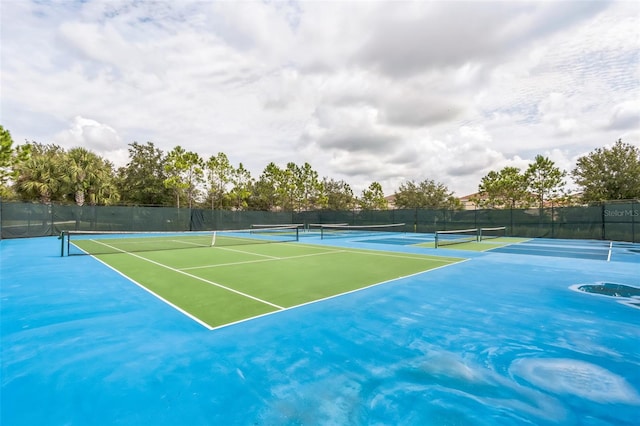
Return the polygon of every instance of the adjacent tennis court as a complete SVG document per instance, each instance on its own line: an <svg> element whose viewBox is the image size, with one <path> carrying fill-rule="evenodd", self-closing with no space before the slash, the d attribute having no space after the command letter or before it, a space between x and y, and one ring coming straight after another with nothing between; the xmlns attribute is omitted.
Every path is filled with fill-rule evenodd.
<svg viewBox="0 0 640 426"><path fill-rule="evenodd" d="M640 244L584 240L516 240L503 235L478 241L478 236L435 248L435 235L394 230L330 229L269 227L241 231L194 233L71 233L63 237L0 240L2 381L0 421L3 425L74 425L149 424L160 425L441 424L496 425L533 424L635 425L640 411Z"/></svg>
<svg viewBox="0 0 640 426"><path fill-rule="evenodd" d="M351 238L356 242L364 244L383 244L463 251L507 253L516 254L611 261L613 257L616 261L625 262L638 262L638 251L635 244L624 242L593 240L579 240L536 238L526 238L506 236L506 227L477 228L469 229L439 231L434 234L425 234L406 232L390 232L394 228L405 224L398 224L371 228L375 231L359 232L358 228L368 229L371 227L327 226L332 231L325 231L323 238ZM341 227L348 231L340 231Z"/></svg>

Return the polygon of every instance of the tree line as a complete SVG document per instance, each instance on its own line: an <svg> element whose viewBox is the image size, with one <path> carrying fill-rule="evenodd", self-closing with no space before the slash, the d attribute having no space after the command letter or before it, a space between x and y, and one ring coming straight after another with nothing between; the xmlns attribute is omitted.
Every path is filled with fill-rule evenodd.
<svg viewBox="0 0 640 426"><path fill-rule="evenodd" d="M321 178L309 163L299 164L290 161L282 168L271 161L255 179L242 163L234 166L223 152L205 158L178 145L166 153L150 142L128 144L129 160L125 166L116 168L113 163L82 147L66 150L58 145L29 142L15 146L9 131L0 126L0 195L3 199L47 203L74 203L78 205L153 205L235 210L302 211L318 209L347 210L357 209L376 210L389 208L381 183L373 181L360 195L355 195L348 182L325 177ZM538 155L525 171L511 166L490 172L481 179L476 196L472 200L481 208L522 208L536 205L541 207L551 201L561 204L579 204L603 201L640 198L640 149L619 140L610 148L599 148L579 159L570 174L581 190L580 197L570 196L565 192L567 172L559 169L549 158ZM463 205L444 184L430 179L421 182L409 181L402 183L393 195L395 208L458 209Z"/></svg>
<svg viewBox="0 0 640 426"><path fill-rule="evenodd" d="M551 203L558 205L580 205L619 200L640 200L640 149L619 139L609 148L598 148L586 155L579 157L570 175L579 189L578 194L569 194L566 190L566 182L567 172L560 169L549 159L540 155L523 171L514 167L506 167L498 171L492 171L482 178L478 188L478 194L474 200L479 206L487 208L525 208L533 205L543 207Z"/></svg>

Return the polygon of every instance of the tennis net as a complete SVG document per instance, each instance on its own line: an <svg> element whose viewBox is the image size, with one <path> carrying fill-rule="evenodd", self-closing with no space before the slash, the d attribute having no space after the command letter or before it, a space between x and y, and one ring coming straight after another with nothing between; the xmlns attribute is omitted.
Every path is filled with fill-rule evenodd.
<svg viewBox="0 0 640 426"><path fill-rule="evenodd" d="M478 241L479 230L477 227L472 229L454 230L440 231L436 231L435 236L435 248L443 246Z"/></svg>
<svg viewBox="0 0 640 426"><path fill-rule="evenodd" d="M234 230L202 231L168 232L143 232L75 231L63 231L60 236L61 242L61 256L90 255L152 251L234 246L241 245L298 241L298 226L280 226L273 228Z"/></svg>
<svg viewBox="0 0 640 426"><path fill-rule="evenodd" d="M374 235L378 235L381 233L397 233L406 231L406 227L405 223L397 223L393 224L363 225L331 224L310 224L308 229L320 229L321 239L352 237L357 237Z"/></svg>
<svg viewBox="0 0 640 426"><path fill-rule="evenodd" d="M479 228L478 235L478 241L482 241L487 239L500 238L506 236L506 227L502 226L503 227L489 227Z"/></svg>
<svg viewBox="0 0 640 426"><path fill-rule="evenodd" d="M253 230L267 229L276 228L283 228L281 227L288 228L294 227L303 228L305 224L294 224L291 223L287 224L251 224L250 227Z"/></svg>

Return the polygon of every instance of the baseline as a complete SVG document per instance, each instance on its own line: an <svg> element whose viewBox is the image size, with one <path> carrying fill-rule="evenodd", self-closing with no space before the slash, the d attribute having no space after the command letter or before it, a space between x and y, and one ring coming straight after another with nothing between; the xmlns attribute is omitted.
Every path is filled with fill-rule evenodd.
<svg viewBox="0 0 640 426"><path fill-rule="evenodd" d="M379 282L355 289L310 301L296 305L284 308L278 311L269 312L218 326L210 328L212 330L216 330L255 319L296 309L306 306L340 297L350 294L358 292L378 286L394 282L400 280L413 277L422 274L451 266L471 260L472 259L460 259L459 261L450 263L411 274Z"/></svg>

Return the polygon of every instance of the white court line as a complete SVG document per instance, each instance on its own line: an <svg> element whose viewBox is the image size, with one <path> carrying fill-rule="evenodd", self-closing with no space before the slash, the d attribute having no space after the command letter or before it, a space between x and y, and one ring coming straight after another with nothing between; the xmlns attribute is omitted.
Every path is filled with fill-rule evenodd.
<svg viewBox="0 0 640 426"><path fill-rule="evenodd" d="M269 315L277 314L282 312L325 301L360 291L389 283L403 279L408 278L447 267L456 264L469 261L472 259L462 259L464 260L450 262L449 264L403 276L372 284L364 287L362 287L345 292L333 295L285 308L281 311L270 312L229 323L213 327L212 330L216 330L262 317Z"/></svg>
<svg viewBox="0 0 640 426"><path fill-rule="evenodd" d="M188 267L177 269L180 271L185 271L201 269L215 268L217 267L230 266L247 264L267 262L273 262L271 261L281 260L281 258L273 258L271 259L261 259L244 261L234 262L219 264L212 264L200 266Z"/></svg>
<svg viewBox="0 0 640 426"><path fill-rule="evenodd" d="M188 245L198 247L208 247L211 245L208 245L197 243L181 240L169 240L172 242Z"/></svg>
<svg viewBox="0 0 640 426"><path fill-rule="evenodd" d="M209 330L213 330L215 328L205 322L176 305L151 290L125 274L98 258L94 256L91 256L95 259L101 263L121 276L125 278L134 284L158 299L175 309L189 318L193 320Z"/></svg>
<svg viewBox="0 0 640 426"><path fill-rule="evenodd" d="M382 251L377 251L362 249L350 249L342 248L334 251L324 252L318 254L325 254L337 252L359 254L375 256L392 257L406 259L435 261L444 263L457 262L459 258L453 257L444 257L412 253L396 254L396 252ZM325 248L321 246L304 244L296 244L299 246L321 250ZM301 257L313 256L314 254L303 255L281 258L279 259L285 259ZM251 254L255 253L236 250L234 250L242 253ZM450 259L457 259L454 261Z"/></svg>
<svg viewBox="0 0 640 426"><path fill-rule="evenodd" d="M608 255L607 258L607 262L610 262L611 256L612 255L612 251L613 241L611 241L609 247Z"/></svg>
<svg viewBox="0 0 640 426"><path fill-rule="evenodd" d="M589 248L581 249L577 248L574 250L556 250L557 246L549 245L537 245L533 249L531 245L520 246L516 245L509 248L511 251L503 253L508 253L520 255L539 255L539 253L559 253L577 255L576 258L589 259L589 257L585 257L583 256L595 255L599 256L597 260L601 260L601 257L607 252L601 248L599 249L587 249ZM491 250L505 248L503 247L497 247ZM563 257L559 255L554 255L554 257Z"/></svg>
<svg viewBox="0 0 640 426"><path fill-rule="evenodd" d="M192 267L181 268L178 270L182 271L200 269L212 268L245 264L259 263L266 262L286 260L300 258L318 256L329 254L338 253L344 252L344 250L334 250L320 253L316 253L301 255L285 257L273 257L269 259L262 259L218 264L207 265ZM253 254L254 253L247 252L237 251L241 253Z"/></svg>
<svg viewBox="0 0 640 426"><path fill-rule="evenodd" d="M533 239L524 239L526 240L505 243L495 242L496 246L486 250L482 250L485 252L490 251L496 249L507 247L524 243L531 241ZM503 245L498 245L498 244L502 244Z"/></svg>
<svg viewBox="0 0 640 426"><path fill-rule="evenodd" d="M415 253L405 253L405 255L395 254L397 252L383 251L378 251L362 249L342 249L341 251L348 253L362 254L366 255L381 256L402 258L418 260L428 260L442 262L452 262L452 259L457 259L453 262L458 262L463 259L453 256L444 256L437 256ZM298 244L296 245L312 248L321 248L321 246L305 244Z"/></svg>
<svg viewBox="0 0 640 426"><path fill-rule="evenodd" d="M336 250L313 254L300 255L294 257L302 257L329 254L341 252L370 255L377 255L420 260L427 260L443 262L447 264L434 268L417 272L412 274L380 282L323 298L314 300L290 307L282 307L236 290L227 287L168 266L143 257L133 253L122 250L99 241L93 241L122 253L127 254L190 277L274 307L278 309L277 311L269 312L213 327L200 319L167 300L161 296L94 256L94 258L127 279L154 296L198 323L210 330L215 330L281 312L328 300L399 280L415 276L463 262L469 261L471 259L451 260L446 260L442 259L437 256L422 255L418 254L411 256L405 256L389 254L391 252L378 253L366 250ZM324 248L314 245L309 245L300 244L299 245L321 250ZM268 261L271 259L266 259L262 261ZM245 252L252 254L256 253Z"/></svg>
<svg viewBox="0 0 640 426"><path fill-rule="evenodd" d="M263 254L244 251L242 250L234 249L227 247L214 246L216 245L210 247L215 248L217 249L245 254L249 254L257 256L265 257L271 259L281 259L278 257Z"/></svg>
<svg viewBox="0 0 640 426"><path fill-rule="evenodd" d="M456 262L458 261L451 261L452 257L447 258L450 260L448 260L436 256L432 256L416 254L413 256L394 254L390 254L393 252L380 252L360 250L344 250L344 252L358 254L377 256L392 257L397 258L417 260L426 260L439 262L446 263Z"/></svg>
<svg viewBox="0 0 640 426"><path fill-rule="evenodd" d="M117 248L109 245L102 242L96 241L98 243L106 246L110 248L154 264L156 265L170 270L187 276L189 277L226 290L248 298L273 307L281 310L285 309L284 307L277 305L267 301L220 284L188 273L149 259L143 257L133 253L124 251Z"/></svg>

